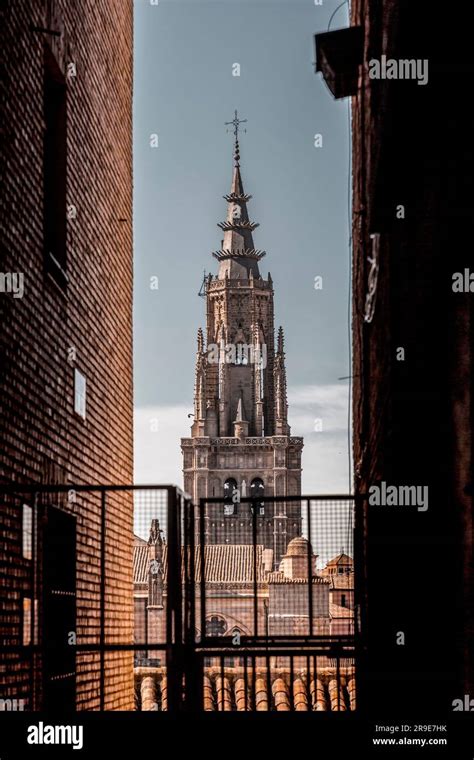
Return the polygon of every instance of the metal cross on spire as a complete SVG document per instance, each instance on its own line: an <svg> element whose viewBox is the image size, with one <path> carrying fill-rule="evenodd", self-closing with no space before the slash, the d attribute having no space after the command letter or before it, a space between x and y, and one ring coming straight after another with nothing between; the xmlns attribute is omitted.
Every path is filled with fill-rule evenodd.
<svg viewBox="0 0 474 760"><path fill-rule="evenodd" d="M234 165L239 168L240 162L240 153L238 137L239 125L247 122L247 119L239 120L237 110L235 110L233 120L225 123L226 127L227 126L233 125L234 129L233 129L235 141L234 144ZM227 133L229 130L227 128Z"/></svg>
<svg viewBox="0 0 474 760"><path fill-rule="evenodd" d="M236 109L234 113L234 117L233 121L225 122L226 127L227 126L233 125L234 129L233 130L236 142L238 138L239 125L247 122L247 119L239 120L237 111ZM242 131L246 132L246 128ZM228 129L227 132L229 131Z"/></svg>

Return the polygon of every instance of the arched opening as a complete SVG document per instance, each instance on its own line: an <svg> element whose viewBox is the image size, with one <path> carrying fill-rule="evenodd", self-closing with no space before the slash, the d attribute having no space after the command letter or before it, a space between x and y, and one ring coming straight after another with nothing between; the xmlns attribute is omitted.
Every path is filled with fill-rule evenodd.
<svg viewBox="0 0 474 760"><path fill-rule="evenodd" d="M231 516L237 514L237 504L238 492L237 483L234 478L227 478L224 484L224 516Z"/></svg>
<svg viewBox="0 0 474 760"><path fill-rule="evenodd" d="M247 354L248 350L247 346L242 341L236 344L235 363L237 365L248 365L248 358Z"/></svg>
<svg viewBox="0 0 474 760"><path fill-rule="evenodd" d="M262 478L254 478L251 483L250 490L250 496L256 500L251 503L251 510L253 514L254 507L256 510L256 514L260 516L264 516L264 502L258 499L264 496L264 484Z"/></svg>

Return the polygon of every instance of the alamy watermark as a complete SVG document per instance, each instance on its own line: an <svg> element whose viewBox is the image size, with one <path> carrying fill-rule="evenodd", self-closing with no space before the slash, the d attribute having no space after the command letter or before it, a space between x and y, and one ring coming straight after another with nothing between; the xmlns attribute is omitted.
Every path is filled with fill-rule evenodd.
<svg viewBox="0 0 474 760"><path fill-rule="evenodd" d="M384 506L416 506L418 511L425 512L428 508L428 486L422 486L388 485L384 480L378 485L372 485L369 489L369 494L368 501L369 505Z"/></svg>
<svg viewBox="0 0 474 760"><path fill-rule="evenodd" d="M27 743L33 745L45 745L50 744L59 745L72 745L73 750L79 750L83 748L83 726L69 725L46 725L41 721L36 725L32 725L28 726Z"/></svg>
<svg viewBox="0 0 474 760"><path fill-rule="evenodd" d="M469 271L469 268L465 268L463 272L459 272L453 273L452 278L452 291L456 293L465 293L474 292L474 272Z"/></svg>
<svg viewBox="0 0 474 760"><path fill-rule="evenodd" d="M26 699L20 698L9 698L5 699L1 698L0 701L0 712L7 711L24 711L26 704Z"/></svg>
<svg viewBox="0 0 474 760"><path fill-rule="evenodd" d="M240 364L242 365L253 364L262 369L265 369L267 365L267 349L266 344L250 344L238 343L220 344L213 343L208 344L207 355L208 364L217 364L221 363L230 364Z"/></svg>
<svg viewBox="0 0 474 760"><path fill-rule="evenodd" d="M386 55L382 55L380 59L371 59L368 63L368 71L370 79L409 80L416 80L418 85L425 85L428 83L429 71L429 66L428 59L388 59Z"/></svg>
<svg viewBox="0 0 474 760"><path fill-rule="evenodd" d="M22 298L24 293L24 273L16 273L10 272L4 273L0 272L0 293L4 293L13 294L13 298Z"/></svg>
<svg viewBox="0 0 474 760"><path fill-rule="evenodd" d="M453 711L474 711L474 698L470 698L470 695L466 694L464 696L464 700L458 698L453 700L452 705Z"/></svg>

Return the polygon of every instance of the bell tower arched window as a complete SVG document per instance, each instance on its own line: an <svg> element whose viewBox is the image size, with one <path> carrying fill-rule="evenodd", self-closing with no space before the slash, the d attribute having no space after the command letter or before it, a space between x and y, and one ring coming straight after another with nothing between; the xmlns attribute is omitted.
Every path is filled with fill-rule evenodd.
<svg viewBox="0 0 474 760"><path fill-rule="evenodd" d="M231 516L237 513L238 494L237 481L233 478L227 478L224 484L224 516Z"/></svg>
<svg viewBox="0 0 474 760"><path fill-rule="evenodd" d="M264 497L264 484L262 478L254 478L251 483L250 490L250 495L255 501L251 503L251 508L252 514L254 507L256 510L256 514L262 516L264 515L264 501L259 501L259 497Z"/></svg>
<svg viewBox="0 0 474 760"><path fill-rule="evenodd" d="M236 347L235 362L236 365L248 365L247 346L243 342L239 342Z"/></svg>

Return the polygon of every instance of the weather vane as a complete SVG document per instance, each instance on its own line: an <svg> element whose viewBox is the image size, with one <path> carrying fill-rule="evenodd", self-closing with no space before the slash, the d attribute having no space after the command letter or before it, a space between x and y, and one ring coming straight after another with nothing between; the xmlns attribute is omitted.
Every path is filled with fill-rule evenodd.
<svg viewBox="0 0 474 760"><path fill-rule="evenodd" d="M239 125L247 122L247 119L239 120L237 111L236 109L234 113L234 117L233 121L225 122L226 127L227 126L233 125L234 129L233 130L236 141L238 138ZM246 128L242 131L246 132ZM230 130L226 130L227 132Z"/></svg>

